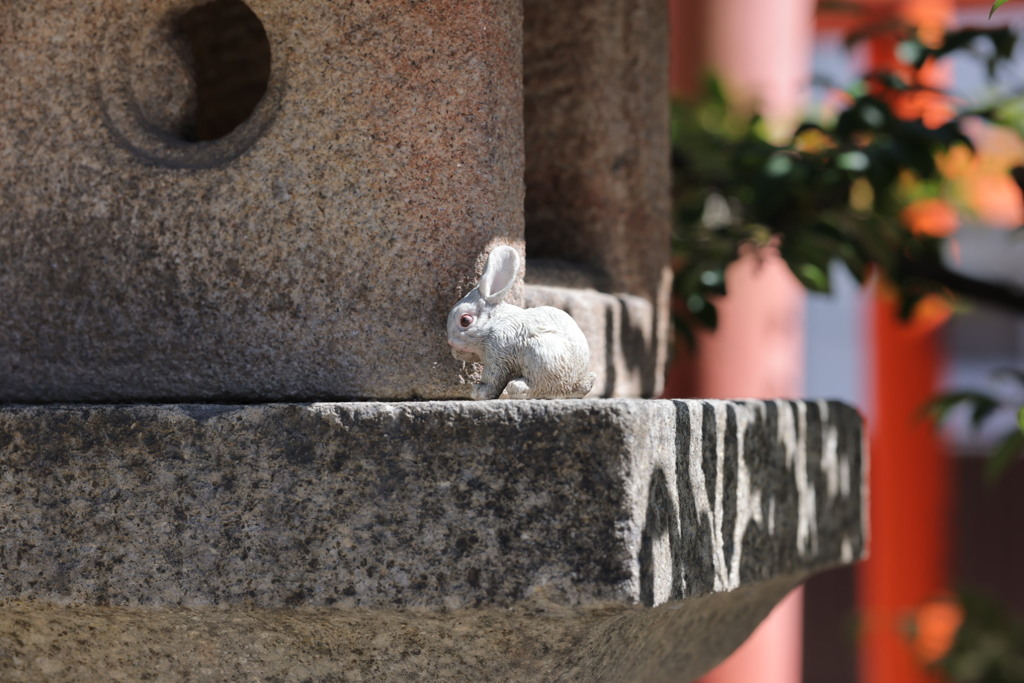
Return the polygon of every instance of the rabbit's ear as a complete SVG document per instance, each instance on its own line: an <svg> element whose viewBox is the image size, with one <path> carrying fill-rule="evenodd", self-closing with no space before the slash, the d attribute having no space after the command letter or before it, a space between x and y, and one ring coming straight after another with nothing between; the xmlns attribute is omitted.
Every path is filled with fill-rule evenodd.
<svg viewBox="0 0 1024 683"><path fill-rule="evenodd" d="M488 304L495 304L501 302L508 293L514 283L519 269L520 261L518 253L515 249L507 246L499 246L490 251L485 269L478 283L478 290Z"/></svg>

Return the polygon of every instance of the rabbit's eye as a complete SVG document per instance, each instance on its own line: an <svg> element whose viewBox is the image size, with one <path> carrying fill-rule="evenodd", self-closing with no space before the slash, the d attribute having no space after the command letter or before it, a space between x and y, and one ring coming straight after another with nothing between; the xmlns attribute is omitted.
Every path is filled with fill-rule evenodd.
<svg viewBox="0 0 1024 683"><path fill-rule="evenodd" d="M469 314L465 314L460 317L459 322L462 328L467 328L472 324L474 320L473 316Z"/></svg>

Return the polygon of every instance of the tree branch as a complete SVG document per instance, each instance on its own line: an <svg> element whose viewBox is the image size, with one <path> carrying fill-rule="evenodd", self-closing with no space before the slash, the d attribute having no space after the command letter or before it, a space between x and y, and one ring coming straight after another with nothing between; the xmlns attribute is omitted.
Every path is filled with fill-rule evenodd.
<svg viewBox="0 0 1024 683"><path fill-rule="evenodd" d="M931 280L947 288L956 294L984 303L991 304L1020 315L1024 315L1024 291L1012 285L1001 283L994 283L972 278L950 270L941 263L933 261L924 262L913 261L907 263L909 273L913 275Z"/></svg>

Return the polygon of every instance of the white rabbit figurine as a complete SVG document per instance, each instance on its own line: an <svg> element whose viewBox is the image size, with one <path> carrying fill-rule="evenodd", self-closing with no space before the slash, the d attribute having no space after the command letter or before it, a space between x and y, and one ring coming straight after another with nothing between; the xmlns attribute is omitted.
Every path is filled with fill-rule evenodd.
<svg viewBox="0 0 1024 683"><path fill-rule="evenodd" d="M475 400L499 398L505 390L509 398L581 398L594 386L595 374L587 371L590 353L586 338L574 319L564 311L552 307L522 308L503 301L516 280L520 262L518 252L509 246L497 246L489 254L486 266L477 286L455 305L447 317L448 341L456 360L483 363L482 382L474 385L471 395Z"/></svg>

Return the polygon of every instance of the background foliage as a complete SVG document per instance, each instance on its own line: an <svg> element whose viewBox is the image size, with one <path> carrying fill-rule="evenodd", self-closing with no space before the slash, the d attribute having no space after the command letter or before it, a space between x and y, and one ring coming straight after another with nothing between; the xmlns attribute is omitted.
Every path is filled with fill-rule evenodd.
<svg viewBox="0 0 1024 683"><path fill-rule="evenodd" d="M678 266L674 287L688 314L678 322L685 335L693 323L713 328L718 322L713 300L726 292L725 268L744 252L776 247L797 278L811 291L830 291L829 264L835 260L842 262L860 283L876 272L895 287L905 316L927 295L960 295L985 300L1024 313L1024 294L1006 285L975 280L952 271L942 262L943 234L912 233L902 212L914 201L948 195L939 161L955 147L974 150L963 128L968 117L1012 126L1015 109L1006 103L958 112L942 125L930 126L921 120L897 117L890 103L904 93L930 89L917 78L924 64L957 51L972 50L980 40L992 45L985 58L991 74L1011 54L1016 37L1005 28L990 30L969 29L948 34L942 44L929 48L908 28L897 44L897 54L907 67L905 73L879 72L868 74L847 93L847 106L830 121L806 121L789 140L770 142L760 116L731 105L718 83L709 81L701 100L674 106L672 122L675 229L674 246Z"/></svg>
<svg viewBox="0 0 1024 683"><path fill-rule="evenodd" d="M679 307L676 327L694 343L693 327L716 327L715 300L727 292L726 268L744 254L778 253L807 290L830 292L830 265L840 261L860 284L876 276L898 297L900 313L907 318L925 299L941 297L958 305L965 299L984 301L1024 315L1024 293L1003 283L976 280L949 269L942 256L955 224L956 199L941 169L950 153L975 151L964 127L971 118L1015 129L1024 137L1024 107L1020 98L961 108L939 124L896 114L900 99L923 94L942 97L920 76L930 65L955 53L970 52L983 60L990 80L1013 51L1017 37L1006 28L961 30L947 34L939 44L926 44L911 28L891 27L899 70L866 74L844 94L843 107L830 119L804 122L786 141L772 140L760 116L731 104L719 84L710 79L700 100L674 105L672 119L673 160L675 292ZM949 650L935 665L954 681L995 683L1024 682L1024 624L995 601L977 595L960 594L955 601L961 620ZM983 392L965 391L938 397L922 410L940 421L956 406L967 406L977 428L1000 408L998 401ZM1024 448L1024 408L1017 408L1018 427L1002 438L988 462L987 475L992 482ZM1024 386L1024 371L1009 369L1004 376ZM1024 169L1011 170L1018 186L1024 187ZM920 221L922 210L934 214Z"/></svg>

